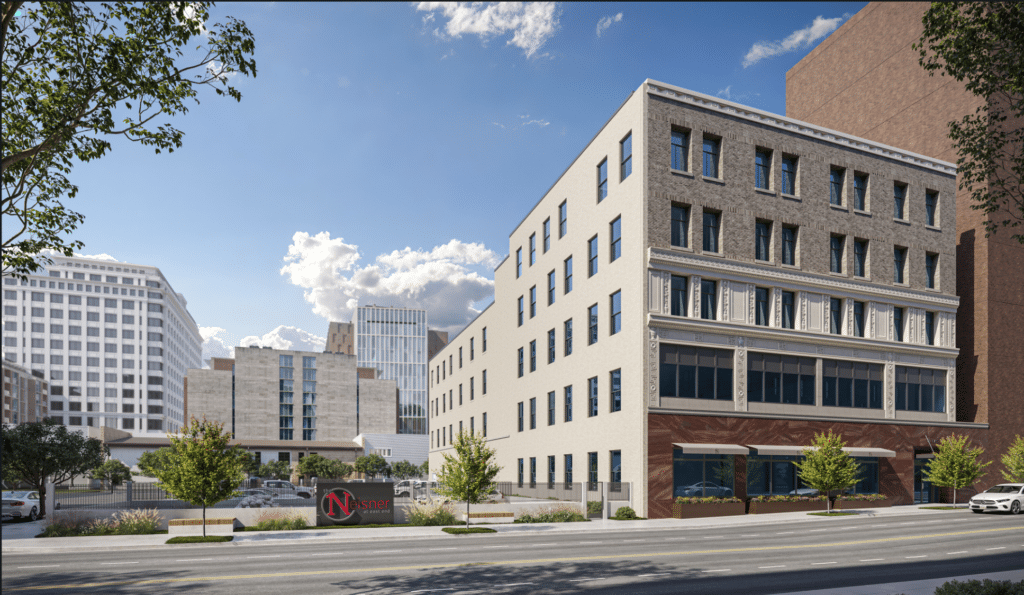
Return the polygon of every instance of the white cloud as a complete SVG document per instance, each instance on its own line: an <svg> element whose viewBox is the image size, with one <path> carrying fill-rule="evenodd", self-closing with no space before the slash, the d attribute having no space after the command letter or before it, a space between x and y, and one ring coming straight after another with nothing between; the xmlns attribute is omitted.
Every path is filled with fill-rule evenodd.
<svg viewBox="0 0 1024 595"><path fill-rule="evenodd" d="M722 97L728 100L740 102L754 97L758 97L761 95L757 92L751 93L742 93L734 96L731 91L731 84L725 88L718 91L716 96Z"/></svg>
<svg viewBox="0 0 1024 595"><path fill-rule="evenodd" d="M227 80L238 75L238 72L233 70L226 70L224 63L213 60L207 66L208 74L218 79Z"/></svg>
<svg viewBox="0 0 1024 595"><path fill-rule="evenodd" d="M118 263L123 262L108 254L89 255L73 252L73 257L108 261ZM62 253L49 249L44 249L40 251L40 255L51 258L56 257L65 257Z"/></svg>
<svg viewBox="0 0 1024 595"><path fill-rule="evenodd" d="M518 124L514 121L508 124L507 126L498 122L490 122L494 125L507 130L514 130L528 126L535 125L541 128L548 126L550 122L543 119L534 118L530 120L531 116L527 114L528 115L518 115L519 120Z"/></svg>
<svg viewBox="0 0 1024 595"><path fill-rule="evenodd" d="M313 307L313 312L329 320L350 321L356 305L373 305L426 308L431 327L456 332L478 314L471 304L493 296L493 280L479 274L489 274L500 261L499 256L481 244L453 240L430 250L406 248L377 256L372 264L357 266L360 256L357 246L345 243L343 238L331 238L327 231L312 236L305 232L296 232L280 273L288 276L291 283L305 289L304 297Z"/></svg>
<svg viewBox="0 0 1024 595"><path fill-rule="evenodd" d="M234 358L234 352L233 347L227 339L219 335L227 333L225 329L218 327L199 327L200 333L203 340L201 357L205 367L207 367L207 362L211 357L226 358Z"/></svg>
<svg viewBox="0 0 1024 595"><path fill-rule="evenodd" d="M208 36L209 32L205 26L205 22L201 18L197 16L196 11L195 4L189 3L184 6L184 16L187 21L193 21L198 24L200 33L204 36ZM177 11L178 3L169 3L170 10Z"/></svg>
<svg viewBox="0 0 1024 595"><path fill-rule="evenodd" d="M816 17L811 25L803 29L797 30L781 41L767 42L758 42L753 45L744 58L743 64L744 68L755 64L762 59L808 47L816 41L826 36L836 29L847 16L843 16L830 19L825 19L820 16Z"/></svg>
<svg viewBox="0 0 1024 595"><path fill-rule="evenodd" d="M600 37L604 31L605 31L610 27L613 22L620 22L623 17L623 13L620 12L613 17L609 16L606 16L601 19L597 25L596 32L597 36Z"/></svg>
<svg viewBox="0 0 1024 595"><path fill-rule="evenodd" d="M533 57L558 28L558 16L555 2L506 2L494 3L472 2L419 2L415 9L429 13L423 20L425 25L433 20L435 11L439 11L448 21L444 28L444 35L438 28L433 32L439 37L458 38L467 33L477 35L485 42L492 36L512 33L514 37L506 43L522 49L527 57Z"/></svg>
<svg viewBox="0 0 1024 595"><path fill-rule="evenodd" d="M718 96L723 97L727 99L731 99L731 94L730 92L731 86L732 85L728 86L724 89L719 90L717 94Z"/></svg>
<svg viewBox="0 0 1024 595"><path fill-rule="evenodd" d="M242 338L239 342L239 346L246 347L256 346L263 347L270 347L276 349L318 352L323 350L326 345L326 338L320 337L306 331L294 327L282 325L259 337L255 336L249 336Z"/></svg>
<svg viewBox="0 0 1024 595"><path fill-rule="evenodd" d="M454 49L451 49L451 50L443 55L442 54L441 60L444 60L455 55L455 53Z"/></svg>

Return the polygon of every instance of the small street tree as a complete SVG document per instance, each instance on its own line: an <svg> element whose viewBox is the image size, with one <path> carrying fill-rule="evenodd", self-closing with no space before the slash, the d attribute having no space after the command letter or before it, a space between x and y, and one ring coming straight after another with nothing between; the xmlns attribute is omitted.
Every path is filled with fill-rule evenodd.
<svg viewBox="0 0 1024 595"><path fill-rule="evenodd" d="M373 454L356 458L354 469L368 477L374 478L378 476L390 476L391 472L390 466L381 454Z"/></svg>
<svg viewBox="0 0 1024 595"><path fill-rule="evenodd" d="M223 431L223 424L192 418L179 434L170 435L173 464L157 472L160 487L176 498L202 507L203 536L206 537L206 508L233 496L244 479L243 460L239 453L240 448L228 446L232 434Z"/></svg>
<svg viewBox="0 0 1024 595"><path fill-rule="evenodd" d="M301 475L306 475L320 479L338 479L343 478L351 474L354 470L352 466L337 460L329 459L318 454L311 454L304 457L298 464L298 470Z"/></svg>
<svg viewBox="0 0 1024 595"><path fill-rule="evenodd" d="M163 447L155 450L145 452L140 456L137 464L143 476L148 477L156 478L158 472L168 468L173 464L173 450L169 447Z"/></svg>
<svg viewBox="0 0 1024 595"><path fill-rule="evenodd" d="M815 434L813 446L803 451L804 461L794 462L801 480L807 485L825 494L827 503L826 510L831 513L831 500L833 492L840 492L859 483L860 465L842 449L845 445L840 434L833 434L830 429L828 433Z"/></svg>
<svg viewBox="0 0 1024 595"><path fill-rule="evenodd" d="M953 488L953 504L956 505L956 494L957 490L976 483L984 474L983 469L992 463L991 461L983 463L978 461L979 456L985 451L981 448L969 448L969 436L953 434L939 441L937 452L924 471L925 479L935 485Z"/></svg>
<svg viewBox="0 0 1024 595"><path fill-rule="evenodd" d="M419 475L423 477L429 477L429 461L424 461L419 467Z"/></svg>
<svg viewBox="0 0 1024 595"><path fill-rule="evenodd" d="M420 470L419 466L414 465L407 460L403 460L395 463L392 467L392 477L402 480L420 476Z"/></svg>
<svg viewBox="0 0 1024 595"><path fill-rule="evenodd" d="M116 459L109 459L101 465L95 468L91 472L91 477L109 483L111 494L114 488L131 479L131 473L129 468L122 462Z"/></svg>
<svg viewBox="0 0 1024 595"><path fill-rule="evenodd" d="M1020 483L1024 482L1024 439L1018 434L1015 440L1007 452L1001 459L1005 469L1001 473L1005 480L1009 482Z"/></svg>
<svg viewBox="0 0 1024 595"><path fill-rule="evenodd" d="M110 451L99 439L85 437L75 432L69 432L65 426L51 419L39 422L24 423L11 428L0 426L2 433L2 453L3 477L28 482L40 495L40 513L45 515L46 505L45 484L48 478L57 485L103 464Z"/></svg>
<svg viewBox="0 0 1024 595"><path fill-rule="evenodd" d="M258 476L265 479L289 480L291 474L291 469L289 464L283 461L277 460L272 460L259 466Z"/></svg>
<svg viewBox="0 0 1024 595"><path fill-rule="evenodd" d="M486 446L486 441L481 434L461 432L457 435L453 445L456 456L444 454L444 462L438 474L438 493L454 501L466 501L466 526L469 526L469 504L479 504L495 487L494 479L502 468L493 461L496 451Z"/></svg>

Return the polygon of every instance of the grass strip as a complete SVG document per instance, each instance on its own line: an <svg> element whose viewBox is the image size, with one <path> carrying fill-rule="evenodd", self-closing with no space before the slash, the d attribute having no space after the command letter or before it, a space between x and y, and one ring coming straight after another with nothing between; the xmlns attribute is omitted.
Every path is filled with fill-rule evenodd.
<svg viewBox="0 0 1024 595"><path fill-rule="evenodd" d="M180 544L203 543L229 542L233 540L233 536L226 536L217 535L213 536L177 536L166 541L166 544Z"/></svg>
<svg viewBox="0 0 1024 595"><path fill-rule="evenodd" d="M920 507L920 509L927 510L967 510L967 507L953 506L929 506L927 507Z"/></svg>
<svg viewBox="0 0 1024 595"><path fill-rule="evenodd" d="M859 513L851 512L812 512L807 514L809 515L833 517L831 516L841 516L856 515Z"/></svg>
<svg viewBox="0 0 1024 595"><path fill-rule="evenodd" d="M493 529L482 527L472 527L468 528L462 527L443 527L442 531L449 534L456 535L483 533L496 533L497 531Z"/></svg>

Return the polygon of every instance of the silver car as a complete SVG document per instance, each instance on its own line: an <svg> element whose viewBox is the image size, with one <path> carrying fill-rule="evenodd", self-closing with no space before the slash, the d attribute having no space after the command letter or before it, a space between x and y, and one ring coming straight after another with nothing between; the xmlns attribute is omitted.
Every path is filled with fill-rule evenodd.
<svg viewBox="0 0 1024 595"><path fill-rule="evenodd" d="M1012 514L1019 514L1024 506L1024 483L1009 483L996 485L972 497L969 502L969 507L973 513L992 512L1008 512Z"/></svg>
<svg viewBox="0 0 1024 595"><path fill-rule="evenodd" d="M40 512L40 500L38 491L2 491L2 504L0 504L3 519L27 519L34 522L38 517Z"/></svg>

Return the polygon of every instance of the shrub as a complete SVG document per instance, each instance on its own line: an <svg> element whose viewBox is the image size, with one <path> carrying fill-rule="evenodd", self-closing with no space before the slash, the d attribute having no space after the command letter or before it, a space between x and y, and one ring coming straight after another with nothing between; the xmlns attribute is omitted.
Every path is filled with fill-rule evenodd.
<svg viewBox="0 0 1024 595"><path fill-rule="evenodd" d="M752 498L752 501L757 502L824 502L827 497L823 495L815 496L781 495L760 495Z"/></svg>
<svg viewBox="0 0 1024 595"><path fill-rule="evenodd" d="M999 582L986 579L984 581L970 580L962 582L955 580L950 581L938 587L935 591L935 595L1017 595L1024 592L1024 581L1014 583L1008 580Z"/></svg>
<svg viewBox="0 0 1024 595"><path fill-rule="evenodd" d="M453 507L449 504L416 504L409 510L409 524L415 526L434 526L453 525L458 524Z"/></svg>
<svg viewBox="0 0 1024 595"><path fill-rule="evenodd" d="M155 508L153 509L139 509L127 511L121 511L114 514L112 524L116 526L115 530L117 535L133 535L152 534L158 531L162 517Z"/></svg>
<svg viewBox="0 0 1024 595"><path fill-rule="evenodd" d="M880 494L845 494L836 496L836 500L843 501L879 501L886 500L887 496Z"/></svg>
<svg viewBox="0 0 1024 595"><path fill-rule="evenodd" d="M200 543L223 542L228 542L233 540L233 536L200 536L179 536L171 538L166 541L166 544L179 544Z"/></svg>
<svg viewBox="0 0 1024 595"><path fill-rule="evenodd" d="M533 514L525 512L515 519L513 523L546 523L569 522L583 522L587 520L577 507L569 505L562 505L537 510Z"/></svg>
<svg viewBox="0 0 1024 595"><path fill-rule="evenodd" d="M264 531L295 530L301 530L308 527L308 523L304 515L300 514L287 514L282 511L276 510L267 510L260 513L256 520L255 526L255 530Z"/></svg>
<svg viewBox="0 0 1024 595"><path fill-rule="evenodd" d="M602 514L602 501L587 501L587 514L591 515Z"/></svg>
<svg viewBox="0 0 1024 595"><path fill-rule="evenodd" d="M481 527L472 527L468 528L462 527L445 527L441 530L447 533L455 535L481 533L495 533L497 530Z"/></svg>
<svg viewBox="0 0 1024 595"><path fill-rule="evenodd" d="M55 511L52 519L39 536L43 537L97 536L114 535L130 535L153 534L159 531L159 527L162 517L156 509L120 511L113 514L110 518L98 519L92 519L82 511Z"/></svg>
<svg viewBox="0 0 1024 595"><path fill-rule="evenodd" d="M617 520L635 520L641 518L636 513L631 507L626 506L619 508L613 518Z"/></svg>
<svg viewBox="0 0 1024 595"><path fill-rule="evenodd" d="M675 502L685 504L713 504L736 503L742 502L741 500L735 497L728 497L724 498L711 496L707 497L686 497L680 496L675 499Z"/></svg>

